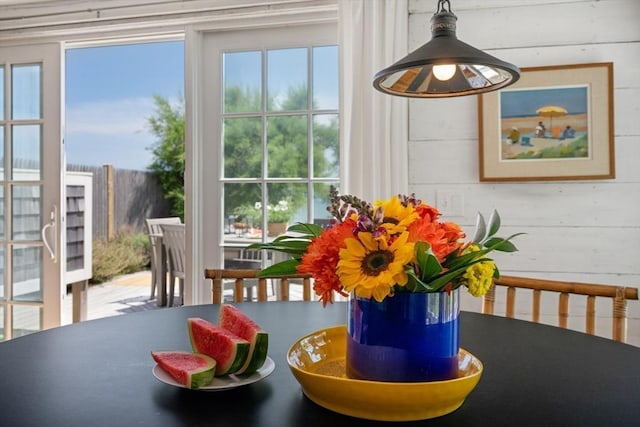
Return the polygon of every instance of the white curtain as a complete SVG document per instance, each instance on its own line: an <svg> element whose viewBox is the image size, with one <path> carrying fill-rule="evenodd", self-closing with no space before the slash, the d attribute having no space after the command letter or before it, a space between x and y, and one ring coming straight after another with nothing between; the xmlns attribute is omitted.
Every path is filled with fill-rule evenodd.
<svg viewBox="0 0 640 427"><path fill-rule="evenodd" d="M339 0L338 32L341 64L341 121L340 125L341 139L341 193L354 195L368 201L388 198L395 194L408 192L408 99L384 94L374 89L372 83L375 74L405 56L407 52L408 14L407 0Z"/></svg>

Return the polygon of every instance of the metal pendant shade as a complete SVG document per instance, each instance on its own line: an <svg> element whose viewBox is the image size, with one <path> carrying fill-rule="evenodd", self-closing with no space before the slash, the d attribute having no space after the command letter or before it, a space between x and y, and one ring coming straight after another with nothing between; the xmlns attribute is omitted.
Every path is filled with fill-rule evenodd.
<svg viewBox="0 0 640 427"><path fill-rule="evenodd" d="M519 69L514 65L503 61L471 46L457 39L455 31L457 18L450 10L444 10L444 4L450 2L439 0L438 9L431 19L432 39L427 43L392 65L376 74L373 83L375 88L387 94L415 98L429 98L450 97L479 94L500 89L516 82L520 78ZM441 76L443 71L449 75Z"/></svg>

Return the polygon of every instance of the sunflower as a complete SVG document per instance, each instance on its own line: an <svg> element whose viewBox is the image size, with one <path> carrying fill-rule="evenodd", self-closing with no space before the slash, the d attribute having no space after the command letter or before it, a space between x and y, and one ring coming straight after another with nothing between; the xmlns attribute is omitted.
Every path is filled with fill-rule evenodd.
<svg viewBox="0 0 640 427"><path fill-rule="evenodd" d="M383 222L381 226L385 228L388 234L392 235L404 232L410 224L416 220L419 216L413 204L410 203L407 205L402 204L400 198L395 196L385 201L377 201L373 210L382 212Z"/></svg>
<svg viewBox="0 0 640 427"><path fill-rule="evenodd" d="M337 272L344 290L348 292L355 291L358 297L368 298L372 297L380 303L390 292L394 285L404 286L409 279L403 267L414 259L414 243L406 242L409 236L407 232L402 233L391 243L385 238L375 238L370 232L358 232L358 239L352 238L345 239L346 247L340 250Z"/></svg>

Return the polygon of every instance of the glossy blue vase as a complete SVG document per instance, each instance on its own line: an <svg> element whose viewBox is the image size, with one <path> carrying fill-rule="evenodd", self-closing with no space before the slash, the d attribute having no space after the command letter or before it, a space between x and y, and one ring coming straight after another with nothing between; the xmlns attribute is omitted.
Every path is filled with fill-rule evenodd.
<svg viewBox="0 0 640 427"><path fill-rule="evenodd" d="M348 306L346 371L348 378L392 382L423 382L456 379L458 371L459 325L459 289L450 292L422 293L396 293L380 302L371 299L351 297Z"/></svg>

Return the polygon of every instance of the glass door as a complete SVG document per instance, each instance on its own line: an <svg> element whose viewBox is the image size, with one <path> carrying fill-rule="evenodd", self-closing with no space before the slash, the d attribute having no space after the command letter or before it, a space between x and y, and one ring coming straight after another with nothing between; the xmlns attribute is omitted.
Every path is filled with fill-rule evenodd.
<svg viewBox="0 0 640 427"><path fill-rule="evenodd" d="M339 186L340 158L338 96L339 72L335 24L328 23L204 33L202 40L202 89L198 90L197 99L202 102L201 110L194 113L194 121L201 124L203 130L195 136L203 139L192 159L206 162L207 167L195 163L193 175L206 185L197 184L191 221L194 236L206 236L192 255L199 278L203 267L253 268L281 260L263 253L261 260L245 250L251 243L271 240L285 231L287 226L299 222L328 223L329 186ZM204 282L197 301L211 301L210 288Z"/></svg>
<svg viewBox="0 0 640 427"><path fill-rule="evenodd" d="M56 44L0 48L0 340L7 340L61 324L61 255L60 217L62 174L62 150L60 122L61 88L60 46Z"/></svg>

